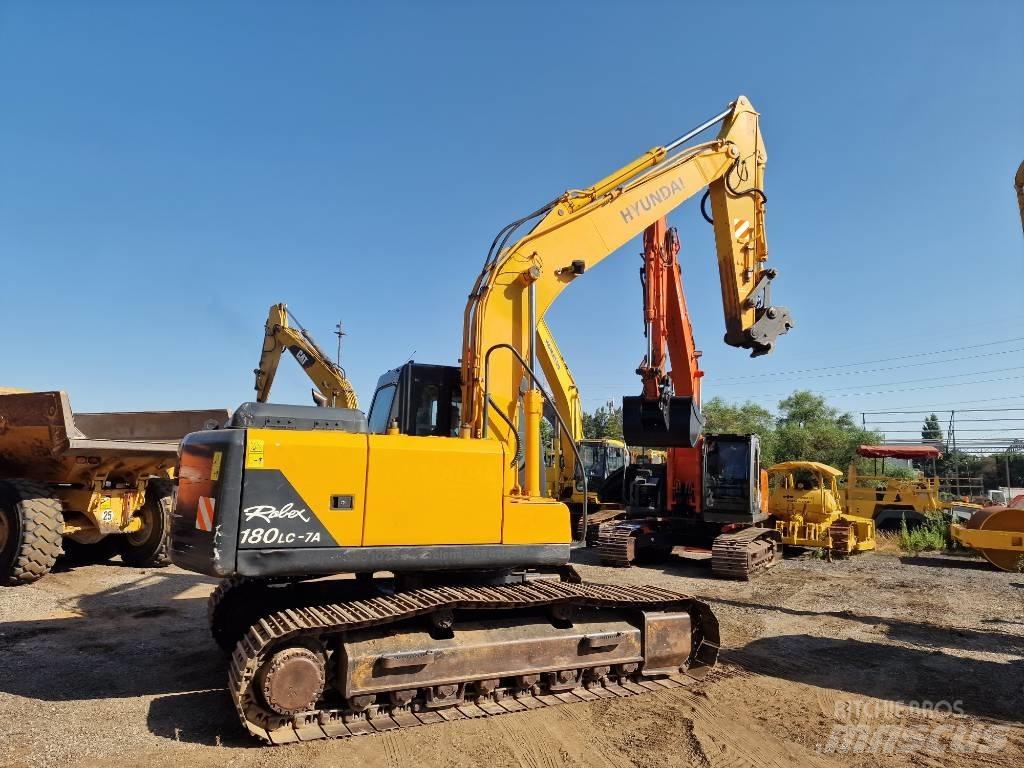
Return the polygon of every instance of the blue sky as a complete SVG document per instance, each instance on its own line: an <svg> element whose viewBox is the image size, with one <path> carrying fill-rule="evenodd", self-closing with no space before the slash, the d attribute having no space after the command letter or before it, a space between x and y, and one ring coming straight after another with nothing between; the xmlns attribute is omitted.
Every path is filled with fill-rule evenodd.
<svg viewBox="0 0 1024 768"><path fill-rule="evenodd" d="M665 142L745 93L760 111L767 145L768 234L777 303L789 305L798 325L770 357L753 360L725 345L711 234L692 201L671 218L681 231L687 292L707 376L704 393L771 404L796 387L816 388L845 410L941 404L1024 405L1024 328L1019 324L1024 248L1011 182L1024 153L1024 6L1017 2L927 3L625 3L549 4L4 2L0 9L0 256L3 267L0 384L68 390L77 410L234 406L249 398L267 306L284 300L330 350L337 320L347 328L342 360L366 405L378 374L408 359L455 364L465 297L496 230L567 188L585 186L653 145ZM554 305L548 319L581 385L588 409L639 389L634 371L643 350L636 242L592 270ZM279 374L275 400L307 403L309 386L288 359ZM852 363L863 365L790 375L784 372Z"/></svg>

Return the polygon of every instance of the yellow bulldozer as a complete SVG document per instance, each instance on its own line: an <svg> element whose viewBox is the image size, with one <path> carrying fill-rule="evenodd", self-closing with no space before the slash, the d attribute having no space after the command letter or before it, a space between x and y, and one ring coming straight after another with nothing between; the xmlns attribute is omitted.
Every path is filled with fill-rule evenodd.
<svg viewBox="0 0 1024 768"><path fill-rule="evenodd" d="M785 546L825 549L834 554L847 554L875 549L875 525L872 519L844 513L838 480L843 474L840 470L822 463L810 461L789 461L774 465L766 470L774 483L768 497L768 511Z"/></svg>

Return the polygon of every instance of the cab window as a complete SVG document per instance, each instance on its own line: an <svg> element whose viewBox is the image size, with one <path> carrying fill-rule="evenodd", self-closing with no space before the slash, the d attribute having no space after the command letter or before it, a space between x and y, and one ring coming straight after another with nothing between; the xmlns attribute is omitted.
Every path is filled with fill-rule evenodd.
<svg viewBox="0 0 1024 768"><path fill-rule="evenodd" d="M438 417L438 410L440 395L440 390L438 384L428 383L419 386L418 398L415 415L415 434L419 436L437 435Z"/></svg>
<svg viewBox="0 0 1024 768"><path fill-rule="evenodd" d="M608 475L623 467L625 463L624 456L624 452L623 448L613 447L608 448L608 456L607 469Z"/></svg>
<svg viewBox="0 0 1024 768"><path fill-rule="evenodd" d="M391 384L380 389L375 394L371 406L368 422L369 433L382 434L387 430L389 417L397 388L395 384Z"/></svg>

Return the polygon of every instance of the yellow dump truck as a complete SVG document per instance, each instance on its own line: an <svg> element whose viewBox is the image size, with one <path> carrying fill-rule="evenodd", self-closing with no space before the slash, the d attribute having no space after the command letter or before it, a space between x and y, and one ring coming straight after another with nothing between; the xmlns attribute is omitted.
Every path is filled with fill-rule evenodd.
<svg viewBox="0 0 1024 768"><path fill-rule="evenodd" d="M166 564L173 475L180 438L193 431L218 427L229 418L228 410L212 410L73 414L65 391L18 392L9 390L0 391L0 584L30 584L48 573L63 551L91 561L103 561L118 554L129 564L141 566Z"/></svg>

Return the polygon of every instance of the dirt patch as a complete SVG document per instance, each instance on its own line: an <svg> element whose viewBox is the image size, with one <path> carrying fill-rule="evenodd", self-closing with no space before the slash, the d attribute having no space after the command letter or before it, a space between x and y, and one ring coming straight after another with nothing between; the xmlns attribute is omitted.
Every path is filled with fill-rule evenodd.
<svg viewBox="0 0 1024 768"><path fill-rule="evenodd" d="M481 765L551 768L558 766L852 766L1011 765L1024 763L1024 580L1018 575L993 572L976 559L875 553L832 564L812 559L788 559L755 583L731 583L711 579L707 565L676 557L661 566L618 570L600 568L590 553L578 553L578 568L587 580L661 584L706 597L721 620L724 646L720 668L696 687L357 738L276 748L262 747L243 734L224 689L225 662L206 632L205 599L215 582L172 568L148 571L112 564L71 568L26 587L0 589L0 766L80 766L121 762L142 766L304 765L435 766L458 768Z"/></svg>

